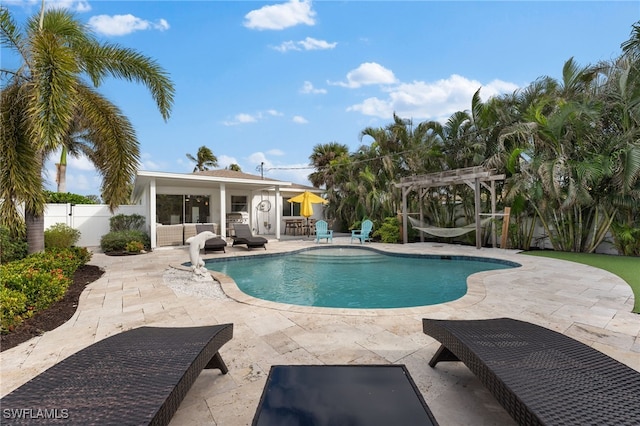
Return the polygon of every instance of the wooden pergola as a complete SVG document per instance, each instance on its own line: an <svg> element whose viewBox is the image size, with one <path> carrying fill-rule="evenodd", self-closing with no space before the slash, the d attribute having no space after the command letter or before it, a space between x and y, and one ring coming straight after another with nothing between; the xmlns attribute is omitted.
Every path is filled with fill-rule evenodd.
<svg viewBox="0 0 640 426"><path fill-rule="evenodd" d="M495 182L506 179L504 174L496 174L495 169L489 169L479 166L414 176L405 178L393 185L402 190L402 219L403 241L406 245L408 241L407 208L407 195L412 191L417 191L421 200L429 188L442 186L466 184L474 190L475 198L476 249L480 249L481 247L480 192L482 186L491 193L491 217L500 216L496 212L496 205ZM492 237L492 241L494 248L496 245L495 226ZM420 215L420 221L424 220L421 206Z"/></svg>

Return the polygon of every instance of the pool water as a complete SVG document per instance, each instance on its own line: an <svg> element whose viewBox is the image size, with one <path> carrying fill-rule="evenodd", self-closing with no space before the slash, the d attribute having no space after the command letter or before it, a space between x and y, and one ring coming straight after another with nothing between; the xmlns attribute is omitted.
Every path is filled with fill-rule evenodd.
<svg viewBox="0 0 640 426"><path fill-rule="evenodd" d="M471 274L482 271L511 268L519 265L498 260L460 257L423 256L417 257L390 255L366 249L331 248L327 249L314 249L285 255L269 256L255 256L229 260L206 260L206 268L229 275L241 290L250 296L275 302L306 306L346 308L394 308L432 305L451 301L462 297L467 291L466 280Z"/></svg>

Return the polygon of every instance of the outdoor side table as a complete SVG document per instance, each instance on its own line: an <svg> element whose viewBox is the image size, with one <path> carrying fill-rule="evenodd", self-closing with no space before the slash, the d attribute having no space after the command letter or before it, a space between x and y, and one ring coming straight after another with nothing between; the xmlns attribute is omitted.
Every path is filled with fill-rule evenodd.
<svg viewBox="0 0 640 426"><path fill-rule="evenodd" d="M401 365L277 365L272 366L252 423L254 426L333 425L367 426L438 425L405 366Z"/></svg>

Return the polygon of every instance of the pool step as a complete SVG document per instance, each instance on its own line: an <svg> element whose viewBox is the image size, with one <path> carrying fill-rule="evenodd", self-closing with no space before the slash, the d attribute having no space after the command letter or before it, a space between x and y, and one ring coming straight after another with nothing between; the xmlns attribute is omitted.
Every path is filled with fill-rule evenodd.
<svg viewBox="0 0 640 426"><path fill-rule="evenodd" d="M385 256L376 253L366 252L353 254L353 252L345 253L334 253L330 254L324 253L326 250L320 250L316 251L312 251L299 253L295 254L295 260L301 262L315 263L324 262L340 264L357 264L383 262L387 259Z"/></svg>

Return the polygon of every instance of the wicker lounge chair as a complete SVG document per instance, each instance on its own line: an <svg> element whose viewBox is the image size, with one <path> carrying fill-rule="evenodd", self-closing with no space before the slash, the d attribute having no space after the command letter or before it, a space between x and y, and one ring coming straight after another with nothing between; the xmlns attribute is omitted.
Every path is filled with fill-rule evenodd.
<svg viewBox="0 0 640 426"><path fill-rule="evenodd" d="M443 343L428 365L433 367L440 361L462 361L480 380L514 419L521 425L640 425L640 373L600 352L563 334L526 322L506 318L485 320L439 320L423 319L423 332Z"/></svg>
<svg viewBox="0 0 640 426"><path fill-rule="evenodd" d="M246 245L248 249L263 247L266 251L266 244L268 241L266 238L257 236L254 237L248 224L234 224L235 235L233 238L233 242L232 246L241 245Z"/></svg>
<svg viewBox="0 0 640 426"><path fill-rule="evenodd" d="M221 250L226 253L225 247L227 246L227 242L219 237L209 239L205 242L204 251L205 255L209 251L217 251ZM198 234L202 232L209 231L215 233L213 224L196 224L196 233Z"/></svg>
<svg viewBox="0 0 640 426"><path fill-rule="evenodd" d="M142 327L111 336L75 353L42 373L1 399L3 418L8 424L52 424L79 425L136 424L167 425L203 368L216 368L226 374L227 368L219 353L219 349L233 337L233 323L213 326L178 328ZM47 416L38 418L38 410L49 410Z"/></svg>

